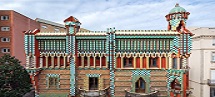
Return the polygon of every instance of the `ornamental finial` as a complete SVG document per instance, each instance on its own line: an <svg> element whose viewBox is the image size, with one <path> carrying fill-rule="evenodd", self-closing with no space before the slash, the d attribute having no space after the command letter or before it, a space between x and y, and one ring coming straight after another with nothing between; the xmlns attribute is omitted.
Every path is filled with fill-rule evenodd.
<svg viewBox="0 0 215 97"><path fill-rule="evenodd" d="M179 7L179 5L180 4L176 3L175 7Z"/></svg>

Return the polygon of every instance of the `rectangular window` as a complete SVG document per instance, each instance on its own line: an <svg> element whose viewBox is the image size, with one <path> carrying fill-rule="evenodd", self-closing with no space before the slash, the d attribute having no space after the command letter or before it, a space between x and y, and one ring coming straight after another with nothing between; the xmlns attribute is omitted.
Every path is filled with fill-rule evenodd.
<svg viewBox="0 0 215 97"><path fill-rule="evenodd" d="M1 31L10 31L10 27L1 27Z"/></svg>
<svg viewBox="0 0 215 97"><path fill-rule="evenodd" d="M1 16L1 20L9 20L9 16Z"/></svg>
<svg viewBox="0 0 215 97"><path fill-rule="evenodd" d="M214 87L210 87L210 97L215 97L215 88Z"/></svg>
<svg viewBox="0 0 215 97"><path fill-rule="evenodd" d="M2 53L9 53L10 51L10 49L8 48L3 48L1 49Z"/></svg>
<svg viewBox="0 0 215 97"><path fill-rule="evenodd" d="M89 77L89 90L98 90L98 77Z"/></svg>
<svg viewBox="0 0 215 97"><path fill-rule="evenodd" d="M51 89L55 88L54 89L58 88L58 85L59 81L57 77L48 77L48 88L53 88Z"/></svg>
<svg viewBox="0 0 215 97"><path fill-rule="evenodd" d="M211 62L215 62L215 52L212 52L212 55Z"/></svg>
<svg viewBox="0 0 215 97"><path fill-rule="evenodd" d="M1 38L1 42L10 42L10 38Z"/></svg>

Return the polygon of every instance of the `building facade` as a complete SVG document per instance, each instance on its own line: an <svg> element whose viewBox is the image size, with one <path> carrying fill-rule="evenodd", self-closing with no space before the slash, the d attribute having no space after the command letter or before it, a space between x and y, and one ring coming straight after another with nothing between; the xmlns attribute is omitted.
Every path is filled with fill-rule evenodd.
<svg viewBox="0 0 215 97"><path fill-rule="evenodd" d="M46 33L51 32L66 32L66 28L65 25L57 23L43 19L37 18L34 20L37 21L40 25L40 32L48 32ZM80 28L80 31L89 31L89 30L82 28Z"/></svg>
<svg viewBox="0 0 215 97"><path fill-rule="evenodd" d="M158 88L160 96L177 97L188 97L189 93L188 72L188 64L187 60L189 59L191 48L191 38L193 34L188 30L186 28L186 23L189 13L177 4L166 16L168 24L168 30L117 30L114 28L108 28L107 31L80 31L80 24L79 20L72 16L64 20L66 31L64 32L43 32L36 29L32 31L25 31L25 52L27 56L26 60L28 73L30 73L34 84L37 96L46 97L52 97L56 96L59 97L87 95L96 95L97 91L99 96L104 90L110 91L107 94L112 97L125 97L126 93L125 90L131 94L140 95L145 94L143 95L148 95Z"/></svg>
<svg viewBox="0 0 215 97"><path fill-rule="evenodd" d="M193 90L192 96L195 97L215 97L215 36L214 31L215 33L215 28L203 27L191 27L193 28L189 28L195 35L193 38L193 50L191 51L192 55L190 57L189 61L189 65L192 69L190 71L190 87L193 88L192 92Z"/></svg>
<svg viewBox="0 0 215 97"><path fill-rule="evenodd" d="M65 32L66 31L66 27L64 25L50 21L38 18L37 18L34 20L40 23L40 31L43 32Z"/></svg>
<svg viewBox="0 0 215 97"><path fill-rule="evenodd" d="M15 11L11 10L0 10L0 28L1 26L0 33L0 57L4 55L5 54L9 54L12 56L14 56L22 62L22 64L25 64L26 60L24 51L24 47L20 45L24 45L24 35L23 31L29 30L33 30L37 28L39 28L39 24L35 21Z"/></svg>

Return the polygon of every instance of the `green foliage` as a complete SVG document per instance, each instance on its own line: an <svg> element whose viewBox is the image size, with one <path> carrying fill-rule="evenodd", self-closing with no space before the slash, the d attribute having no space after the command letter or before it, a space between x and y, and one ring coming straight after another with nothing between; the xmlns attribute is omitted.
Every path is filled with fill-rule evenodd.
<svg viewBox="0 0 215 97"><path fill-rule="evenodd" d="M0 97L21 97L28 92L29 92L32 85L31 84L31 80L29 75L27 71L20 65L20 61L14 57L12 57L9 55L5 55L0 58Z"/></svg>

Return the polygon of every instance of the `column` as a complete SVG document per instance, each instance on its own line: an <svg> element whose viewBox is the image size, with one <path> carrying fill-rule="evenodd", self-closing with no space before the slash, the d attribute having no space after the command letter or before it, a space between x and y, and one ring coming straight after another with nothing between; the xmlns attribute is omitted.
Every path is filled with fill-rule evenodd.
<svg viewBox="0 0 215 97"><path fill-rule="evenodd" d="M96 68L96 62L95 64L96 60L96 56L93 56L93 60L94 64L93 62L94 68Z"/></svg>
<svg viewBox="0 0 215 97"><path fill-rule="evenodd" d="M166 61L165 64L166 62L165 66L167 67L164 68L168 69L169 67L168 56L165 56Z"/></svg>
<svg viewBox="0 0 215 97"><path fill-rule="evenodd" d="M33 63L33 68L36 68L36 56L33 56L33 61L32 59Z"/></svg>
<svg viewBox="0 0 215 97"><path fill-rule="evenodd" d="M81 56L81 66L84 67L84 56Z"/></svg>
<svg viewBox="0 0 215 97"><path fill-rule="evenodd" d="M44 57L40 56L40 68L43 68L43 58Z"/></svg>
<svg viewBox="0 0 215 97"><path fill-rule="evenodd" d="M55 56L51 55L51 62L53 69L54 67L54 57Z"/></svg>
<svg viewBox="0 0 215 97"><path fill-rule="evenodd" d="M168 56L169 62L169 69L172 69L172 60L171 56Z"/></svg>
<svg viewBox="0 0 215 97"><path fill-rule="evenodd" d="M98 56L100 57L100 68L102 68L102 56Z"/></svg>
<svg viewBox="0 0 215 97"><path fill-rule="evenodd" d="M143 65L143 58L144 57L140 56L140 69L144 68L142 67Z"/></svg>
<svg viewBox="0 0 215 97"><path fill-rule="evenodd" d="M124 56L122 56L121 59L121 68L124 68L123 63L124 65L124 60L123 62Z"/></svg>
<svg viewBox="0 0 215 97"><path fill-rule="evenodd" d="M64 68L66 68L66 57L68 56L64 55L63 58Z"/></svg>
<svg viewBox="0 0 215 97"><path fill-rule="evenodd" d="M146 56L146 69L150 68L149 67L149 56Z"/></svg>
<svg viewBox="0 0 215 97"><path fill-rule="evenodd" d="M180 69L180 59L181 58L177 57L177 69Z"/></svg>
<svg viewBox="0 0 215 97"><path fill-rule="evenodd" d="M136 70L136 56L135 54L133 62L134 60L133 64L134 62L134 67Z"/></svg>
<svg viewBox="0 0 215 97"><path fill-rule="evenodd" d="M26 58L26 68L29 68L30 63L29 60L30 60L28 55Z"/></svg>
<svg viewBox="0 0 215 97"><path fill-rule="evenodd" d="M46 68L48 68L48 57L50 56L45 56L46 60Z"/></svg>
<svg viewBox="0 0 215 97"><path fill-rule="evenodd" d="M87 65L89 69L90 66L90 56L87 56Z"/></svg>
<svg viewBox="0 0 215 97"><path fill-rule="evenodd" d="M182 59L183 57L182 62L182 68L186 68L187 64L187 60L186 57L183 56Z"/></svg>
<svg viewBox="0 0 215 97"><path fill-rule="evenodd" d="M108 61L106 61L106 68L108 68ZM106 55L105 57L105 61L107 59Z"/></svg>
<svg viewBox="0 0 215 97"><path fill-rule="evenodd" d="M60 57L62 56L57 56L57 64L60 69Z"/></svg>
<svg viewBox="0 0 215 97"><path fill-rule="evenodd" d="M163 57L159 56L159 69L161 69L162 65L162 58Z"/></svg>

